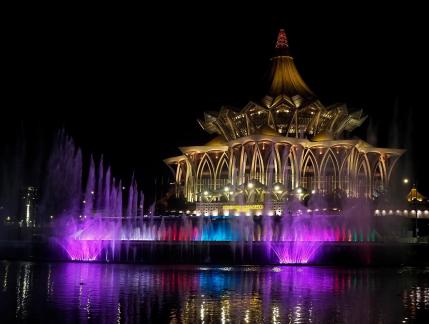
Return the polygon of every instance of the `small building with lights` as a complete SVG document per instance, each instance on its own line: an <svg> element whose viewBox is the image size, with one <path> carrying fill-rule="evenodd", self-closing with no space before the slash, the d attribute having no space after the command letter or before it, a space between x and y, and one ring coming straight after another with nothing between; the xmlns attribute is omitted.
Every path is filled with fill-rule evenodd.
<svg viewBox="0 0 429 324"><path fill-rule="evenodd" d="M20 193L21 195L21 201L19 213L20 217L19 218L19 223L21 227L26 227L28 228L37 226L37 209L38 191L37 187L29 186L22 189Z"/></svg>
<svg viewBox="0 0 429 324"><path fill-rule="evenodd" d="M405 150L374 147L359 138L351 138L349 134L363 123L367 117L362 115L362 110L350 112L345 104L323 105L302 79L295 65L284 29L279 31L271 64L269 93L258 102L251 101L241 109L224 106L217 112L206 112L203 119L198 121L203 129L215 137L204 145L180 147L181 155L165 159L175 178L175 196L189 203L195 203L196 214L214 215L236 213L259 214L265 212L283 214L285 202L291 199L307 200L313 195L371 199L386 191L395 165Z"/></svg>

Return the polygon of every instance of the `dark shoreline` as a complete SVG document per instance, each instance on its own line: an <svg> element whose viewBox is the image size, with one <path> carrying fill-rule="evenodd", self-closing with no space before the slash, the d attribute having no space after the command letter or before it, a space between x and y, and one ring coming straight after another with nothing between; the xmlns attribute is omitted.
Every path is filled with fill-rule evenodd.
<svg viewBox="0 0 429 324"><path fill-rule="evenodd" d="M107 263L121 263L158 264L162 265L171 264L206 265L279 265L276 257L266 242L200 242L141 241L130 241L126 243L124 241L113 258L108 247L104 249L96 262ZM429 243L392 243L370 242L324 242L319 249L316 257L306 265L339 266L429 266ZM39 241L0 241L0 259L11 260L46 261L70 261L66 254L60 246L49 240ZM110 242L105 242L106 246Z"/></svg>

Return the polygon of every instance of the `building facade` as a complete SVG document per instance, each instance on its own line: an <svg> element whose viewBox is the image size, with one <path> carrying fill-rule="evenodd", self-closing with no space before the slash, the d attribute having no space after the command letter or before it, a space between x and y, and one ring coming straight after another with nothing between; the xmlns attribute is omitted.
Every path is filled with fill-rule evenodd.
<svg viewBox="0 0 429 324"><path fill-rule="evenodd" d="M368 116L362 116L362 111L349 113L346 104L339 104L324 106L302 79L291 56L285 32L281 30L278 36L273 57L270 81L271 85L267 95L259 102L249 102L241 111L224 105L219 112L205 112L203 120L198 121L202 128L208 132L215 135L214 139L204 145L180 147L181 155L166 159L165 163L170 167L175 177L175 195L191 203L196 203L198 209L207 213L225 213L226 209L256 212L261 211L268 202L280 206L292 197L304 200L312 195L325 196L336 195L353 198L372 198L383 193L387 188L395 165L404 150L374 147L359 138L350 138L349 133L362 124Z"/></svg>

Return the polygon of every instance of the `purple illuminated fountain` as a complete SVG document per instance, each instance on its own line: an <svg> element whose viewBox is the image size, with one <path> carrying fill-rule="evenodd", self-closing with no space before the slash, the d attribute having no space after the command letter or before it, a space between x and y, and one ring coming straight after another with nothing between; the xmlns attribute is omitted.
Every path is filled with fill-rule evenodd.
<svg viewBox="0 0 429 324"><path fill-rule="evenodd" d="M96 261L103 249L104 245L104 241L100 240L83 240L72 238L67 238L57 241L61 246L67 253L70 259L76 261Z"/></svg>
<svg viewBox="0 0 429 324"><path fill-rule="evenodd" d="M71 260L84 261L107 260L111 261L120 260L119 254L125 250L128 255L130 245L140 242L183 244L193 244L193 242L225 242L233 247L239 244L249 246L256 242L265 246L267 253L275 255L279 264L303 264L311 262L317 255L323 242L336 241L363 241L374 240L373 235L366 230L358 231L345 227L344 223L326 215L311 215L300 210L305 210L302 205L296 206L288 206L290 210L297 210L287 216L275 217L266 215L255 218L244 215L224 217L211 217L183 215L172 220L164 217L154 216L153 210L144 215L144 196L133 179L127 189L123 183L112 176L110 168L105 166L102 158L95 160L91 157L87 171L83 172L82 154L71 139L61 132L58 137L56 144L49 161L49 175L41 208L42 212L48 215L55 215L52 237L54 242L63 249Z"/></svg>

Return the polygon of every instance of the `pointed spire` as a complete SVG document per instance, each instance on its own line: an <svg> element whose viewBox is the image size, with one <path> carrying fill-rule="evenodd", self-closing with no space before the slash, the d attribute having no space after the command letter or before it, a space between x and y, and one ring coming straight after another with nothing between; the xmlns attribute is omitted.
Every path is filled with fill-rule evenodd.
<svg viewBox="0 0 429 324"><path fill-rule="evenodd" d="M275 97L279 95L285 95L291 97L298 95L307 99L314 99L315 96L302 79L295 65L292 57L290 53L287 37L284 29L280 29L277 39L272 59L271 84L269 95Z"/></svg>
<svg viewBox="0 0 429 324"><path fill-rule="evenodd" d="M284 29L280 29L280 31L279 31L275 47L276 49L280 49L287 48L289 47L288 42L288 40Z"/></svg>

